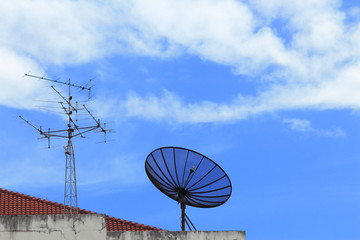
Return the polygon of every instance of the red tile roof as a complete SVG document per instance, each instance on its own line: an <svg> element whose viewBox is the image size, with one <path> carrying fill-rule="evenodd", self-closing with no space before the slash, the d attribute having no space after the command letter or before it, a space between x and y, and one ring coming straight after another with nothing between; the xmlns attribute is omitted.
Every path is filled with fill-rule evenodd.
<svg viewBox="0 0 360 240"><path fill-rule="evenodd" d="M0 188L0 215L44 215L59 214L63 214L64 210L64 205L46 200L41 199L15 192L10 191ZM116 218L110 217L106 215L106 223L107 231L162 231L162 229L124 220ZM88 211L83 209L79 209L79 214L97 214L94 212Z"/></svg>

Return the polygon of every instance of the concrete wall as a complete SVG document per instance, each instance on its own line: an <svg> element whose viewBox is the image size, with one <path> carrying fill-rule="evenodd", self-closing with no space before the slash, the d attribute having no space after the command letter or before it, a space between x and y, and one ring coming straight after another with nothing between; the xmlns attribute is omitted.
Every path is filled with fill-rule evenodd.
<svg viewBox="0 0 360 240"><path fill-rule="evenodd" d="M245 231L195 231L191 232L171 231L166 231L120 232L107 232L106 229L105 215L88 214L82 215L29 215L7 216L0 216L0 240L61 240L158 240L241 240L245 240Z"/></svg>
<svg viewBox="0 0 360 240"><path fill-rule="evenodd" d="M86 214L82 215L75 215L71 216L65 215L32 215L4 216L0 216L0 240L22 240L26 239L31 240L40 240L44 239L51 240L87 240L91 239L102 240L106 240L106 230L105 215Z"/></svg>
<svg viewBox="0 0 360 240"><path fill-rule="evenodd" d="M245 240L245 231L191 231L193 232L185 231L187 232L178 231L148 232L107 232L107 240Z"/></svg>

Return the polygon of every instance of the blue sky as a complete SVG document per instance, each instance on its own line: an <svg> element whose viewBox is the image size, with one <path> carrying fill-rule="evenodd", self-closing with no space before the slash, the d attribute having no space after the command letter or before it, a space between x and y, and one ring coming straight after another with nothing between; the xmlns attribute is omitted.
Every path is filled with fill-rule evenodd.
<svg viewBox="0 0 360 240"><path fill-rule="evenodd" d="M63 148L66 142L58 140L52 142L53 149L47 150L47 143L37 139L37 133L18 118L18 114L45 128L63 128L64 116L38 108L43 104L35 100L54 100L54 95L46 82L24 77L26 73L64 80L70 78L79 85L94 77L93 99L89 104L90 109L116 131L108 137L115 140L106 144L97 144L103 137L97 134L88 134L86 139L74 139L77 167L79 207L112 216L170 230L180 230L179 206L156 189L147 178L144 168L145 159L152 150L164 146L180 146L200 152L217 162L228 173L233 185L233 193L227 203L214 209L188 208L188 214L197 228L203 230L246 230L248 240L267 239L359 239L360 209L360 151L358 145L360 141L360 3L356 1L308 0L189 1L162 0L146 1L137 0L121 1L53 1L35 0L33 1L3 1L0 10L0 114L2 120L0 162L0 187L63 203L65 158Z"/></svg>

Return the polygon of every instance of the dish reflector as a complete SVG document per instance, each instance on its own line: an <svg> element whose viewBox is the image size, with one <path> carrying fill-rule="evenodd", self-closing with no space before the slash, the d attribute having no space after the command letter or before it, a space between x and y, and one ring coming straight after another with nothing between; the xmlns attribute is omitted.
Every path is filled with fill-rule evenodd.
<svg viewBox="0 0 360 240"><path fill-rule="evenodd" d="M220 206L228 200L232 191L232 186L229 178L222 168L213 161L200 153L188 149L177 147L164 147L155 150L148 155L145 164L145 169L148 176L152 183L161 191L169 197L178 202L190 206L204 208L208 208Z"/></svg>

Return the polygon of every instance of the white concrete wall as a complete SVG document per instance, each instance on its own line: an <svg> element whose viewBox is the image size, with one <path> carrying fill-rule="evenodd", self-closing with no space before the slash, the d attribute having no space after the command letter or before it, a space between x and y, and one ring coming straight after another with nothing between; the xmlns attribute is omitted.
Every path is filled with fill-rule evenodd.
<svg viewBox="0 0 360 240"><path fill-rule="evenodd" d="M150 231L152 232L146 231L141 232L107 232L107 240L245 240L245 231L186 231L185 232L179 231L164 231L158 232Z"/></svg>
<svg viewBox="0 0 360 240"><path fill-rule="evenodd" d="M82 215L29 215L7 216L0 216L0 240L75 240L158 240L241 240L245 240L245 231L194 231L190 232L174 231L153 231L131 232L107 232L106 229L105 215L89 214Z"/></svg>
<svg viewBox="0 0 360 240"><path fill-rule="evenodd" d="M29 215L7 216L0 216L0 240L22 240L26 239L31 240L40 240L44 239L51 240L87 240L91 239L102 240L106 240L106 230L105 215L89 214L85 214L83 215L75 215L71 216L67 215Z"/></svg>

